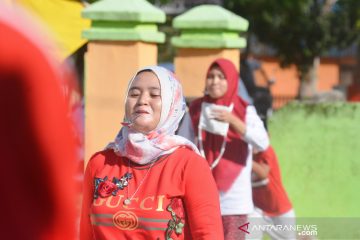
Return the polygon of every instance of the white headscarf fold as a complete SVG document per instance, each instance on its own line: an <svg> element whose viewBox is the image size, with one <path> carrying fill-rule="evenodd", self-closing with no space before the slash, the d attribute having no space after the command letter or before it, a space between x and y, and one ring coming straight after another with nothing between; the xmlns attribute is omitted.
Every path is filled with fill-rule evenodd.
<svg viewBox="0 0 360 240"><path fill-rule="evenodd" d="M117 155L126 157L139 164L146 164L157 157L163 155L171 153L181 146L185 146L199 154L197 147L191 142L185 138L175 135L179 123L185 112L186 106L185 99L182 92L182 87L178 78L170 71L162 67L156 66L149 66L138 71L131 80L128 86L125 102L131 85L138 73L144 70L151 70L156 74L160 82L161 90L162 107L160 120L155 130L147 134L137 132L128 126L123 126L113 142L108 145L105 149L112 148ZM126 114L123 119L126 120Z"/></svg>

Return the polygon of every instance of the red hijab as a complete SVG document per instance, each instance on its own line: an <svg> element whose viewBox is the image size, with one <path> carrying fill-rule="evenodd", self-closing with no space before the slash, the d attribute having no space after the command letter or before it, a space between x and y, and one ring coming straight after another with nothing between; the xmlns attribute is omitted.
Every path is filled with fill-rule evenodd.
<svg viewBox="0 0 360 240"><path fill-rule="evenodd" d="M222 70L228 82L228 89L224 96L218 99L211 98L209 94L192 102L189 110L194 131L198 135L198 127L201 110L201 105L203 101L209 103L226 106L230 106L234 102L234 107L232 113L240 119L245 122L247 103L242 98L237 95L238 87L239 75L234 65L231 61L224 59L218 59L211 64L207 75L215 64L218 64ZM213 174L219 190L221 190L225 192L229 190L235 180L241 172L242 168L246 165L246 161L248 154L248 144L241 139L241 135L235 129L230 126L228 132L225 151L217 166L213 170ZM219 156L223 140L224 140L223 136L217 135L204 131L202 131L203 145L205 156L210 166L215 160Z"/></svg>

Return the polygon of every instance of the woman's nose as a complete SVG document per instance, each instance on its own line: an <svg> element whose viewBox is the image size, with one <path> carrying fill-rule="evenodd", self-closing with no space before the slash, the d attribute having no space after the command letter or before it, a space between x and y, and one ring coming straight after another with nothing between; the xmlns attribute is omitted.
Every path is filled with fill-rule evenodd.
<svg viewBox="0 0 360 240"><path fill-rule="evenodd" d="M213 80L213 84L217 84L219 82L220 78L217 76L215 76Z"/></svg>
<svg viewBox="0 0 360 240"><path fill-rule="evenodd" d="M147 98L146 94L141 94L140 99L139 97L138 104L141 105L147 105L148 103L148 96Z"/></svg>

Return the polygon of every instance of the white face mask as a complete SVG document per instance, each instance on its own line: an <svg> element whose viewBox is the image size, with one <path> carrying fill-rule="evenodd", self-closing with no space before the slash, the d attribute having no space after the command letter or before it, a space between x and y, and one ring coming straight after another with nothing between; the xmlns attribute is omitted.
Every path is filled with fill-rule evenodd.
<svg viewBox="0 0 360 240"><path fill-rule="evenodd" d="M200 151L201 155L205 158L205 154L203 148L202 139L202 135L201 130L204 130L210 133L218 135L224 136L224 138L220 152L219 156L217 158L212 164L211 168L209 169L213 169L219 162L225 150L226 143L226 139L229 128L229 123L221 122L210 118L215 118L213 117L215 116L211 115L213 109L216 109L225 110L231 113L234 105L233 103L228 107L209 103L203 102L202 101L201 111L198 128L198 136Z"/></svg>
<svg viewBox="0 0 360 240"><path fill-rule="evenodd" d="M213 117L215 116L211 115L213 109L225 110L229 112L231 112L233 108L233 102L229 107L225 106L219 105L203 102L202 101L201 109L201 113L199 121L199 125L198 127L206 131L214 134L223 136L227 136L228 131L229 127L229 123L221 122L210 118L215 118Z"/></svg>

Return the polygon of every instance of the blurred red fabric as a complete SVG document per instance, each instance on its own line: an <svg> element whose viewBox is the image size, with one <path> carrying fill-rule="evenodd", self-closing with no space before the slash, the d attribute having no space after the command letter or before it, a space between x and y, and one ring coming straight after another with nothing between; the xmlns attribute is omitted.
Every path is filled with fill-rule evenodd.
<svg viewBox="0 0 360 240"><path fill-rule="evenodd" d="M6 19L3 14L0 18L0 89L0 190L1 194L0 203L1 218L0 223L0 239L24 240L43 239L56 239L63 240L75 238L75 187L73 176L75 169L75 150L70 128L70 120L66 117L67 108L60 90L60 76L57 72L39 43L35 43L33 39L16 27L13 19ZM24 24L24 29L28 27L19 20L18 24Z"/></svg>
<svg viewBox="0 0 360 240"><path fill-rule="evenodd" d="M351 85L353 86L349 86L347 92L348 90L348 101L353 102L359 102L360 100L360 86L358 85Z"/></svg>

